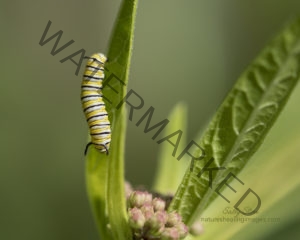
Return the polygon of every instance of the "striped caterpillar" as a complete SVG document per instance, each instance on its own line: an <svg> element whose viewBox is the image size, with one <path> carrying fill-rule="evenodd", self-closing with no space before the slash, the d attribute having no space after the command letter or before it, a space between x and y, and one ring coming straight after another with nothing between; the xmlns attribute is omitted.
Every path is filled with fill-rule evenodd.
<svg viewBox="0 0 300 240"><path fill-rule="evenodd" d="M90 132L91 140L87 145L85 149L85 153L86 155L89 146L93 144L95 148L101 152L106 152L108 155L111 139L111 133L110 124L103 100L102 89L102 82L104 79L104 65L107 60L106 56L100 53L96 53L89 57L84 57L88 59L85 71L83 77L81 88L81 96L82 106L89 128Z"/></svg>

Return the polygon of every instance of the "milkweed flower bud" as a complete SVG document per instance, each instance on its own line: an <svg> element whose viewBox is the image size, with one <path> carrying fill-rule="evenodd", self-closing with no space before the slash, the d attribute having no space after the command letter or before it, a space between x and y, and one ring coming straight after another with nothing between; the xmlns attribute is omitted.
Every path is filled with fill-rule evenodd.
<svg viewBox="0 0 300 240"><path fill-rule="evenodd" d="M153 206L155 211L165 210L166 204L167 203L163 200L159 198L154 198L152 201Z"/></svg>
<svg viewBox="0 0 300 240"><path fill-rule="evenodd" d="M144 204L151 204L152 202L152 194L145 192L145 200Z"/></svg>
<svg viewBox="0 0 300 240"><path fill-rule="evenodd" d="M175 226L178 223L182 222L182 218L181 217L178 213L174 212L172 212L168 214L168 218L167 225L171 227Z"/></svg>
<svg viewBox="0 0 300 240"><path fill-rule="evenodd" d="M137 191L135 191L131 193L129 197L129 206L132 207L138 207L138 208L142 207L145 203L145 202L149 200L149 196L148 196L149 194L145 192ZM152 199L152 196L151 197Z"/></svg>
<svg viewBox="0 0 300 240"><path fill-rule="evenodd" d="M204 231L204 229L202 223L200 221L196 221L191 227L190 229L190 233L195 236L201 235Z"/></svg>
<svg viewBox="0 0 300 240"><path fill-rule="evenodd" d="M140 208L142 212L145 217L146 221L147 220L153 216L154 214L154 210L152 205L150 204L146 204L144 205Z"/></svg>
<svg viewBox="0 0 300 240"><path fill-rule="evenodd" d="M182 222L180 222L174 226L176 227L174 228L177 228L180 236L180 238L185 238L188 234L188 230L189 230L187 226Z"/></svg>
<svg viewBox="0 0 300 240"><path fill-rule="evenodd" d="M125 195L127 200L133 191L131 184L127 181L125 181Z"/></svg>
<svg viewBox="0 0 300 240"><path fill-rule="evenodd" d="M178 231L179 230L173 227L170 228L165 228L161 236L161 240L178 240L180 239L180 235Z"/></svg>
<svg viewBox="0 0 300 240"><path fill-rule="evenodd" d="M157 220L158 221L164 225L166 224L168 217L168 215L166 211L158 211L155 213L155 217Z"/></svg>
<svg viewBox="0 0 300 240"><path fill-rule="evenodd" d="M153 216L150 218L148 220L145 225L149 228L149 234L152 236L158 236L163 232L165 224L167 221L167 217L168 219L167 213L164 211L157 211L159 212L155 212Z"/></svg>
<svg viewBox="0 0 300 240"><path fill-rule="evenodd" d="M141 210L135 207L131 209L130 209L128 213L129 219L129 223L131 227L135 229L139 229L143 227L145 223L146 220Z"/></svg>

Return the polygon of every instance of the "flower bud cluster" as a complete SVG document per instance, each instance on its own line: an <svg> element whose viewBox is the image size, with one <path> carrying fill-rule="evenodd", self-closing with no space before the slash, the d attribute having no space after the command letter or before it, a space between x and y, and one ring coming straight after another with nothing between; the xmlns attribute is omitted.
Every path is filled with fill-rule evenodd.
<svg viewBox="0 0 300 240"><path fill-rule="evenodd" d="M152 194L147 192L137 191L133 191L128 198L128 209L129 223L132 229L134 235L134 239L144 239L167 240L177 240L182 239L186 237L188 233L188 228L182 221L181 217L178 213L174 212L168 213L166 210L166 202L160 198L153 198Z"/></svg>

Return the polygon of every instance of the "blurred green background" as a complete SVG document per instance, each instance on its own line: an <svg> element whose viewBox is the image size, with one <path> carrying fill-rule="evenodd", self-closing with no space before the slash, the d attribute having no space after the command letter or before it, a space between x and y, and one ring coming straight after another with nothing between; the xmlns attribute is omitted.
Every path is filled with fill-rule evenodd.
<svg viewBox="0 0 300 240"><path fill-rule="evenodd" d="M83 153L87 138L87 126L81 109L80 98L81 73L75 77L75 65L68 61L62 64L58 61L83 47L90 54L96 52L106 52L110 35L120 2L99 0L87 1L72 0L58 1L22 1L1 1L0 5L1 47L1 72L2 78L0 100L1 117L0 122L0 142L1 150L0 173L0 239L41 239L45 240L82 239L98 239L85 191L84 162ZM151 138L153 133L144 134L141 126L136 128L135 123L149 106L153 106L155 110L154 122L165 118L176 102L183 101L189 106L187 139L192 139L199 130L203 129L234 82L248 64L291 17L300 13L300 2L295 0L277 1L272 0L184 1L173 0L157 1L139 2L129 88L133 89L141 95L145 101L144 110L137 113L132 122L128 121L126 148L126 178L136 185L150 186L155 169L158 146ZM52 23L49 34L53 34L59 30L64 32L60 45L72 39L76 42L55 56L50 55L54 40L42 47L38 43L49 19ZM299 123L300 115L296 114L293 123ZM300 132L298 126L289 131ZM296 104L294 110L298 111Z"/></svg>

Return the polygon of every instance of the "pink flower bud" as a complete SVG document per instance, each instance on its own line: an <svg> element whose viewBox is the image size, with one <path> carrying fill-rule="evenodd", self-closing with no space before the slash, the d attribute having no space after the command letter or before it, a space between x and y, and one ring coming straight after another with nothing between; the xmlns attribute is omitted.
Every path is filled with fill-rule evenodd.
<svg viewBox="0 0 300 240"><path fill-rule="evenodd" d="M130 226L135 229L141 229L144 225L146 220L141 210L135 207L128 211L129 221Z"/></svg>
<svg viewBox="0 0 300 240"><path fill-rule="evenodd" d="M159 236L162 232L164 229L165 224L167 220L167 213L164 211L157 211L159 212L155 212L153 216L147 220L148 221L144 224L149 228L149 231L150 235L155 236Z"/></svg>
<svg viewBox="0 0 300 240"><path fill-rule="evenodd" d="M165 201L159 198L154 198L152 201L153 206L155 211L165 210L166 203L165 202Z"/></svg>
<svg viewBox="0 0 300 240"><path fill-rule="evenodd" d="M140 191L135 191L131 193L129 197L129 206L132 207L140 207L144 204L145 200L145 193Z"/></svg>
<svg viewBox="0 0 300 240"><path fill-rule="evenodd" d="M150 204L146 204L142 206L141 209L142 212L146 220L147 220L153 216L154 214L153 206Z"/></svg>
<svg viewBox="0 0 300 240"><path fill-rule="evenodd" d="M152 201L152 195L150 193L146 192L139 191L135 191L131 193L129 197L129 207L141 207L145 204L150 204Z"/></svg>
<svg viewBox="0 0 300 240"><path fill-rule="evenodd" d="M175 228L177 228L180 235L180 238L183 238L187 236L188 234L188 227L182 222L181 222L177 224L176 223Z"/></svg>
<svg viewBox="0 0 300 240"><path fill-rule="evenodd" d="M144 204L151 204L152 202L152 194L148 193L149 192L144 192L145 194L145 200Z"/></svg>
<svg viewBox="0 0 300 240"><path fill-rule="evenodd" d="M181 217L178 213L174 212L172 212L168 214L168 217L167 226L172 227L181 222L182 222L182 218Z"/></svg>
<svg viewBox="0 0 300 240"><path fill-rule="evenodd" d="M177 229L172 227L170 228L165 228L163 232L162 231L161 240L178 240L180 239L180 235Z"/></svg>
<svg viewBox="0 0 300 240"><path fill-rule="evenodd" d="M129 182L125 181L125 193L126 199L128 199L133 191L131 184Z"/></svg>
<svg viewBox="0 0 300 240"><path fill-rule="evenodd" d="M202 223L199 221L195 221L197 222L194 222L190 229L190 233L195 236L201 235L204 231L204 229Z"/></svg>

